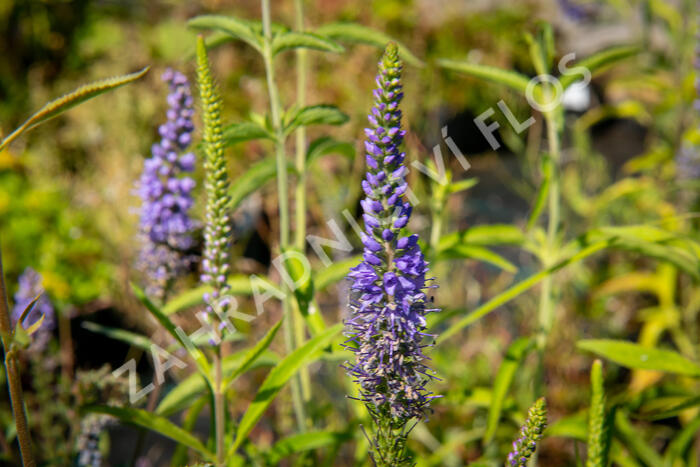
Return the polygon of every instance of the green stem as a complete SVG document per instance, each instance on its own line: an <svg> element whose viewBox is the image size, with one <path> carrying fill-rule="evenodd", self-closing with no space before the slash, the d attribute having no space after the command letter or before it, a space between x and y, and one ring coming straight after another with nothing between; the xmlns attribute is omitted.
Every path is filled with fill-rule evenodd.
<svg viewBox="0 0 700 467"><path fill-rule="evenodd" d="M302 125L296 130L295 155L295 165L297 180L295 190L295 229L294 246L305 255L306 219L306 185L307 181L306 166L306 128ZM307 67L307 50L301 47L296 49L297 99L297 105L300 109L306 104ZM309 401L311 397L309 367L305 367L300 370L301 389L303 401ZM303 319L300 315L301 311L297 309L295 319L295 337L297 346L302 345L305 339ZM295 0L295 29L300 32L304 32L303 0Z"/></svg>
<svg viewBox="0 0 700 467"><path fill-rule="evenodd" d="M262 53L265 65L271 113L272 124L275 132L275 143L277 178L280 238L280 248L282 252L286 251L289 245L289 215L288 196L287 163L285 152L285 138L282 126L279 96L276 86L271 46L272 40L270 13L270 0L261 0L262 8L262 17L264 41ZM294 332L294 317L290 307L291 291L283 284L286 290L282 301L286 350L288 355L295 349ZM305 431L305 415L299 379L293 378L291 384L293 405L298 428L301 432Z"/></svg>
<svg viewBox="0 0 700 467"><path fill-rule="evenodd" d="M24 405L21 383L21 378L18 363L14 352L11 348L11 335L12 331L7 293L4 280L4 274L2 264L2 257L0 251L0 331L5 357L5 366L12 408L15 420L17 434L23 465L29 467L33 467L36 465L31 448L32 443Z"/></svg>
<svg viewBox="0 0 700 467"><path fill-rule="evenodd" d="M215 349L214 360L214 398L215 420L216 444L216 452L217 466L222 467L225 465L225 459L226 451L224 443L225 435L225 413L222 370L222 363L221 344Z"/></svg>
<svg viewBox="0 0 700 467"><path fill-rule="evenodd" d="M557 129L555 113L549 112L545 114L549 152L553 163L552 174L548 196L548 220L545 250L542 259L543 268L547 270L557 259L557 231L559 223L560 209L559 165L560 155L559 135ZM538 376L535 381L535 397L543 396L544 358L544 354L548 339L554 320L554 305L552 297L553 291L553 276L548 276L543 280L541 289L538 320L539 330L537 337L537 344L539 359Z"/></svg>

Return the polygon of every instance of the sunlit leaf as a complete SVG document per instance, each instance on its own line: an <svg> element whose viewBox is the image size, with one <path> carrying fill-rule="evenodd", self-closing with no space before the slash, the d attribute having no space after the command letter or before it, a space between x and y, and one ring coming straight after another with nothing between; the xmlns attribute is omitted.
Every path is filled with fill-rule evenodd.
<svg viewBox="0 0 700 467"><path fill-rule="evenodd" d="M40 124L47 121L76 106L88 100L132 82L144 76L148 71L150 67L146 67L137 72L121 76L106 79L83 85L72 92L65 95L44 105L39 111L34 114L18 128L0 142L0 151L23 133L30 130Z"/></svg>
<svg viewBox="0 0 700 467"><path fill-rule="evenodd" d="M330 137L321 137L312 141L308 146L306 158L309 163L323 156L331 154L339 154L351 160L355 155L355 150L354 145L346 142L338 141Z"/></svg>
<svg viewBox="0 0 700 467"><path fill-rule="evenodd" d="M340 125L346 123L349 117L335 106L322 104L304 107L298 110L291 118L284 128L287 135L300 126L306 126L323 124L334 125Z"/></svg>
<svg viewBox="0 0 700 467"><path fill-rule="evenodd" d="M615 46L589 56L569 66L570 69L576 67L582 67L586 69L594 76L616 63L622 60L635 55L639 52L639 48L632 46ZM575 82L582 80L582 75L571 72L564 75L559 78L562 86L565 89Z"/></svg>
<svg viewBox="0 0 700 467"><path fill-rule="evenodd" d="M168 416L190 406L195 400L203 395L208 393L209 390L206 382L199 373L193 373L179 383L170 391L165 396L161 401L156 409L156 413L163 416ZM256 368L276 365L279 361L279 357L274 353L270 351L264 351L256 356L252 361L248 358L252 349L245 349L227 356L223 359L222 366L222 372L225 378L229 378L228 385L236 379L231 377L235 372L239 371L242 365L246 362L246 367L239 375L248 370Z"/></svg>
<svg viewBox="0 0 700 467"><path fill-rule="evenodd" d="M182 345L195 362L200 371L205 378L209 378L211 374L209 362L204 355L192 342L182 328L178 333L178 329L164 313L150 301L143 291L132 283L132 290L136 296L146 308L166 330L174 338Z"/></svg>
<svg viewBox="0 0 700 467"><path fill-rule="evenodd" d="M244 353L238 366L232 371L230 375L226 375L224 380L223 387L224 391L242 374L248 371L267 350L272 342L284 320L280 320L267 332L265 336L261 339L251 348Z"/></svg>
<svg viewBox="0 0 700 467"><path fill-rule="evenodd" d="M231 124L223 128L223 140L224 148L238 143L256 139L273 139L273 136L266 129L255 122L249 121Z"/></svg>
<svg viewBox="0 0 700 467"><path fill-rule="evenodd" d="M345 50L342 46L334 41L320 35L309 32L304 32L290 31L276 35L272 41L272 53L275 55L281 52L297 48L305 48L336 53L340 53Z"/></svg>
<svg viewBox="0 0 700 467"><path fill-rule="evenodd" d="M233 38L240 39L257 50L262 51L262 38L252 25L250 21L229 16L215 15L202 15L188 20L188 27L197 30L209 30L227 34Z"/></svg>
<svg viewBox="0 0 700 467"><path fill-rule="evenodd" d="M209 460L213 460L214 454L207 449L198 439L188 432L177 426L165 418L141 409L122 407L96 405L92 405L81 408L84 412L110 415L118 419L124 423L146 428L162 435L186 446L198 452L204 456Z"/></svg>
<svg viewBox="0 0 700 467"><path fill-rule="evenodd" d="M285 458L297 453L313 450L329 446L335 446L353 438L349 433L322 431L315 431L306 433L296 434L282 439L274 444L265 454L268 459L267 465L279 465L280 461Z"/></svg>
<svg viewBox="0 0 700 467"><path fill-rule="evenodd" d="M150 351L153 341L145 336L121 329L104 326L93 322L85 321L81 323L82 327L93 332L106 336L143 350Z"/></svg>
<svg viewBox="0 0 700 467"><path fill-rule="evenodd" d="M246 411L238 426L234 442L228 451L229 456L233 456L239 447L245 440L260 418L279 392L290 378L301 368L312 361L319 352L330 343L341 330L344 324L338 323L320 334L312 338L283 359L279 364L272 369L260 387L253 401Z"/></svg>
<svg viewBox="0 0 700 467"><path fill-rule="evenodd" d="M628 368L652 370L696 377L700 377L700 366L674 351L654 348L645 347L635 343L608 339L591 339L578 341L576 346L580 349L588 351Z"/></svg>
<svg viewBox="0 0 700 467"><path fill-rule="evenodd" d="M437 61L438 65L449 70L486 80L493 83L504 85L519 92L524 96L526 92L530 78L516 72L485 65L478 64L465 61L443 59Z"/></svg>
<svg viewBox="0 0 700 467"><path fill-rule="evenodd" d="M496 432L501 415L503 404L516 372L522 361L532 347L533 342L528 338L519 338L511 344L497 373L493 384L492 397L487 420L487 428L484 437L484 443L489 443L493 438Z"/></svg>
<svg viewBox="0 0 700 467"><path fill-rule="evenodd" d="M171 315L179 311L203 304L203 295L212 291L211 286L200 286L195 288L189 289L174 297L165 304L162 308L162 312L166 315ZM245 275L240 274L233 275L228 279L227 283L229 287L228 295L234 295L249 296L253 295L253 289L249 277Z"/></svg>
<svg viewBox="0 0 700 467"><path fill-rule="evenodd" d="M407 47L382 32L356 23L346 22L333 23L325 24L316 29L315 33L340 41L354 43L361 43L371 45L383 49L390 42L396 42L399 48L399 54L406 62L414 66L422 66L422 62L414 55L410 51Z"/></svg>
<svg viewBox="0 0 700 467"><path fill-rule="evenodd" d="M500 255L486 248L480 246L465 244L458 244L449 248L440 251L437 256L437 261L442 261L452 259L472 259L488 263L498 267L506 271L513 273L517 271L517 267Z"/></svg>
<svg viewBox="0 0 700 467"><path fill-rule="evenodd" d="M362 261L362 256L359 255L334 262L327 267L318 270L314 272L315 285L317 290L321 291L347 277L349 268L356 266Z"/></svg>

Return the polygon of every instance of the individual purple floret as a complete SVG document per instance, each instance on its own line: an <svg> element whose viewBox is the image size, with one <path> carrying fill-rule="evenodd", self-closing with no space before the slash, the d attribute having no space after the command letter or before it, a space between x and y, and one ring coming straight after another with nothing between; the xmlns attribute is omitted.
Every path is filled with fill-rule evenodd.
<svg viewBox="0 0 700 467"><path fill-rule="evenodd" d="M23 327L26 329L38 321L43 314L44 319L38 330L32 335L29 350L40 352L45 349L51 337L52 332L56 324L55 316L53 307L45 294L41 284L43 278L33 268L27 267L18 279L19 286L14 298L15 304L11 314L12 324L15 326L28 305L41 293L40 297L24 320Z"/></svg>
<svg viewBox="0 0 700 467"><path fill-rule="evenodd" d="M587 19L591 16L592 12L587 8L577 3L573 0L558 0L558 3L561 9L565 16L575 22L579 22L583 21Z"/></svg>
<svg viewBox="0 0 700 467"><path fill-rule="evenodd" d="M425 291L428 267L420 248L417 235L405 235L405 228L413 209L403 196L407 189L405 155L400 148L405 132L401 127L401 112L398 107L403 95L400 79L402 68L396 44L389 44L379 64L379 73L376 79L377 88L374 92L375 104L368 118L370 127L366 129L366 161L368 168L362 187L366 196L361 202L364 213L365 231L362 240L364 248L363 261L347 275L351 281L351 317L347 321L348 348L356 354L355 364L346 363L345 368L360 386L360 399L365 402L374 417L391 419L394 427L401 426L412 418L424 419L427 414L429 402L433 397L424 386L433 377L423 361L427 358L422 352L424 338L433 336L425 333L425 314L437 310L429 307Z"/></svg>
<svg viewBox="0 0 700 467"><path fill-rule="evenodd" d="M189 251L193 245L192 231L197 227L187 212L193 204L192 193L195 183L191 177L182 175L193 172L195 163L195 154L185 151L190 144L194 127L192 121L193 113L193 100L187 78L181 73L168 68L161 77L169 86L167 121L158 128L162 140L151 147L151 157L145 160L144 167L138 186L138 193L142 200L140 220L140 229L142 240L139 263L149 282L147 293L162 300L170 282L189 268L193 259Z"/></svg>

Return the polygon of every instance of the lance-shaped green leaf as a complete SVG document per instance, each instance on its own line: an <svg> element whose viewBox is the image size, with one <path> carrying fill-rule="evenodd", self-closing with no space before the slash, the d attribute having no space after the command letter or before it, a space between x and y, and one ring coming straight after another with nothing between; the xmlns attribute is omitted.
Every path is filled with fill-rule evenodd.
<svg viewBox="0 0 700 467"><path fill-rule="evenodd" d="M660 456L652 446L650 442L646 440L644 434L631 423L626 413L621 409L616 411L614 422L615 433L615 437L619 439L628 451L638 458L647 466L662 466L663 462Z"/></svg>
<svg viewBox="0 0 700 467"><path fill-rule="evenodd" d="M587 451L588 455L586 463L586 467L608 467L608 455L612 437L612 426L613 420L606 412L606 400L603 383L602 361L596 360L593 365L591 372L591 402L589 412L588 434Z"/></svg>
<svg viewBox="0 0 700 467"><path fill-rule="evenodd" d="M462 329L485 316L496 309L529 289L547 277L553 274L564 267L582 260L587 257L606 248L607 242L600 242L587 245L581 245L577 243L578 249L575 251L570 251L569 256L559 262L553 266L529 277L513 285L504 291L498 294L463 317L458 321L450 326L446 331L440 334L441 339L436 342L439 345L458 333Z"/></svg>
<svg viewBox="0 0 700 467"><path fill-rule="evenodd" d="M504 85L519 92L524 97L531 78L516 72L502 69L496 67L478 64L465 61L452 60L448 59L442 59L437 61L438 65L449 70L486 80L493 83Z"/></svg>
<svg viewBox="0 0 700 467"><path fill-rule="evenodd" d="M238 143L258 139L274 139L273 135L268 130L257 123L252 121L243 122L230 124L223 128L223 143L224 147L228 147Z"/></svg>
<svg viewBox="0 0 700 467"><path fill-rule="evenodd" d="M163 416L169 416L188 407L200 397L208 393L207 383L199 373L193 373L179 383L169 392L164 397L156 409L156 413ZM240 375L251 369L276 365L280 359L275 353L264 349L258 353L253 354L253 359L250 354L259 343L254 348L241 350L224 358L222 364L222 372L225 378L228 378L229 385ZM237 373L236 378L231 376Z"/></svg>
<svg viewBox="0 0 700 467"><path fill-rule="evenodd" d="M700 377L700 365L686 358L674 351L647 347L631 342L607 339L578 340L577 345L579 349L588 351L628 368L660 371L695 377Z"/></svg>
<svg viewBox="0 0 700 467"><path fill-rule="evenodd" d="M269 347L272 341L276 335L283 321L282 319L267 332L265 336L243 355L240 364L232 371L230 375L225 376L223 384L224 391L242 374L246 372L263 354Z"/></svg>
<svg viewBox="0 0 700 467"><path fill-rule="evenodd" d="M4 139L0 143L0 151L23 133L50 119L55 117L68 110L90 99L139 79L147 73L150 67L146 67L137 72L121 76L106 79L83 85L72 92L65 95L48 103Z"/></svg>
<svg viewBox="0 0 700 467"><path fill-rule="evenodd" d="M349 268L356 266L362 261L362 255L358 255L349 258L334 262L327 267L314 272L314 282L317 290L321 291L347 277Z"/></svg>
<svg viewBox="0 0 700 467"><path fill-rule="evenodd" d="M548 199L551 182L553 176L554 168L551 158L547 153L542 158L542 172L543 178L538 191L532 211L528 220L527 226L528 230L532 229L535 225L544 208L547 199Z"/></svg>
<svg viewBox="0 0 700 467"><path fill-rule="evenodd" d="M672 467L675 465L689 465L689 463L683 462L676 463L676 461L682 461L686 453L689 449L693 441L697 438L698 432L700 429L700 416L696 415L675 437L671 442L668 447L665 454L663 467Z"/></svg>
<svg viewBox="0 0 700 467"><path fill-rule="evenodd" d="M290 354L271 370L259 389L253 401L245 412L236 432L235 440L228 453L228 457L232 457L247 437L272 401L287 382L298 370L312 361L332 340L342 330L343 324L339 322L322 333L315 336Z"/></svg>
<svg viewBox="0 0 700 467"><path fill-rule="evenodd" d="M165 418L141 409L99 405L90 405L82 408L81 411L88 413L94 413L110 415L118 419L124 423L141 427L151 430L184 445L200 453L208 460L213 460L214 454L210 451L194 436L171 422Z"/></svg>
<svg viewBox="0 0 700 467"><path fill-rule="evenodd" d="M395 42L399 47L399 54L404 61L410 65L417 66L423 66L423 63L404 45L390 36L380 31L356 23L342 22L325 24L317 29L315 33L343 42L373 45L382 49L390 42Z"/></svg>
<svg viewBox="0 0 700 467"><path fill-rule="evenodd" d="M349 159L355 158L355 146L347 142L338 141L330 137L324 136L326 137L319 137L311 142L308 147L306 157L307 162L311 162L323 156L331 154L339 154Z"/></svg>
<svg viewBox="0 0 700 467"><path fill-rule="evenodd" d="M489 443L493 438L496 432L501 415L503 404L518 368L529 351L532 347L533 342L528 338L519 338L511 344L499 369L493 385L492 396L487 422L487 428L484 437L484 443Z"/></svg>
<svg viewBox="0 0 700 467"><path fill-rule="evenodd" d="M575 82L580 80L584 77L579 73L575 73L575 68L580 67L587 70L594 76L598 73L602 72L610 66L622 60L637 54L640 50L636 47L630 46L616 46L594 54L578 62L574 65L569 67L568 73L559 78L562 86L565 89Z"/></svg>
<svg viewBox="0 0 700 467"><path fill-rule="evenodd" d="M212 292L211 286L200 286L195 288L187 290L169 300L162 308L162 312L167 316L203 303L203 294ZM231 276L227 282L230 288L228 294L238 296L251 296L254 292L249 277L240 274Z"/></svg>
<svg viewBox="0 0 700 467"><path fill-rule="evenodd" d="M132 283L132 289L134 293L139 300L154 317L168 332L174 338L182 345L195 362L198 368L204 377L209 379L211 375L209 363L204 354L193 343L183 329L176 327L168 317L157 307L152 303L140 288Z"/></svg>
<svg viewBox="0 0 700 467"><path fill-rule="evenodd" d="M668 262L675 265L696 279L700 281L700 244L691 239L657 227L642 225L633 225L629 226L603 227L591 231L587 235L587 241L592 242L603 240L609 243L610 248L618 249L640 253L645 256Z"/></svg>
<svg viewBox="0 0 700 467"><path fill-rule="evenodd" d="M472 227L466 230L454 232L441 237L439 243L438 248L439 252L461 244L480 246L503 245L520 245L524 240L524 235L520 229L514 226L505 224L495 224L491 225L480 225Z"/></svg>
<svg viewBox="0 0 700 467"><path fill-rule="evenodd" d="M297 128L301 126L305 126L325 124L332 125L341 125L347 122L349 118L346 114L333 105L322 104L304 107L295 112L286 124L284 130L285 134L289 134Z"/></svg>
<svg viewBox="0 0 700 467"><path fill-rule="evenodd" d="M659 420L677 416L679 413L687 409L700 406L700 396L690 395L677 396L673 396L657 397L642 404L639 409L639 416L644 419L651 420Z"/></svg>
<svg viewBox="0 0 700 467"><path fill-rule="evenodd" d="M188 27L197 30L209 30L227 34L233 38L240 39L258 51L262 51L262 39L259 33L254 27L252 22L245 20L229 16L213 15L203 15L193 18L188 21Z"/></svg>
<svg viewBox="0 0 700 467"><path fill-rule="evenodd" d="M458 244L449 248L442 250L438 253L436 261L442 261L452 259L472 259L488 263L507 271L513 273L517 272L517 267L500 255L486 248L476 245Z"/></svg>
<svg viewBox="0 0 700 467"><path fill-rule="evenodd" d="M341 53L345 50L340 44L321 35L309 32L304 32L290 31L275 35L272 41L272 53L275 55L284 51L299 48L305 48L336 53Z"/></svg>
<svg viewBox="0 0 700 467"><path fill-rule="evenodd" d="M149 352L153 344L152 340L142 335L121 329L101 325L93 322L85 321L80 325L85 329L120 341L132 346Z"/></svg>
<svg viewBox="0 0 700 467"><path fill-rule="evenodd" d="M282 439L274 444L270 449L265 452L267 459L267 465L279 465L281 460L294 454L317 449L329 446L335 446L353 438L349 433L342 432L320 431L304 433L289 436Z"/></svg>

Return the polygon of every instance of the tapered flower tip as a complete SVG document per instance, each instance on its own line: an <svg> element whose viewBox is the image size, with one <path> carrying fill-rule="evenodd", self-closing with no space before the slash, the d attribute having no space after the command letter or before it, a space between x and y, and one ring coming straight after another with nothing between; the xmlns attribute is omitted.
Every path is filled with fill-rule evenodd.
<svg viewBox="0 0 700 467"><path fill-rule="evenodd" d="M401 64L400 62L398 45L394 42L390 42L386 45L381 61L381 65L384 67L393 67Z"/></svg>

